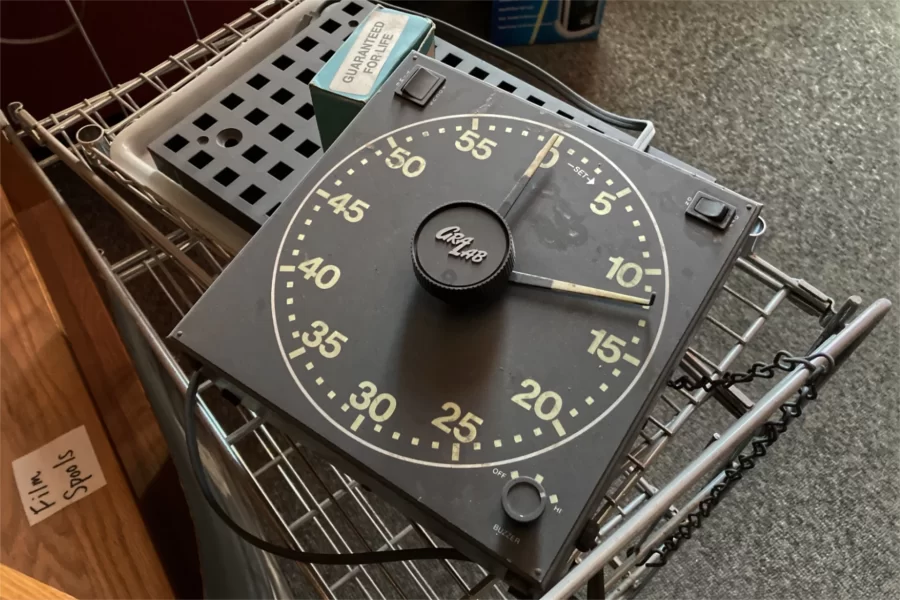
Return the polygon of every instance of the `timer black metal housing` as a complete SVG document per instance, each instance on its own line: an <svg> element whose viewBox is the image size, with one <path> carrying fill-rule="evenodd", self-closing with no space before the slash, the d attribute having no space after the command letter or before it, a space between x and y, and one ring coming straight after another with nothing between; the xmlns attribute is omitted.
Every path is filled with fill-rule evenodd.
<svg viewBox="0 0 900 600"><path fill-rule="evenodd" d="M762 206L646 153L579 126L416 53L408 58L178 326L173 340L223 378L263 404L284 427L457 548L521 590L542 591L565 572L576 542L618 470L635 434L745 242ZM415 102L396 92L422 67L445 79L425 101ZM726 225L688 214L688 207L700 191L729 211ZM491 303L453 301L472 290L489 292ZM508 215L495 213L509 193L517 198ZM656 295L651 307L626 301Z"/></svg>

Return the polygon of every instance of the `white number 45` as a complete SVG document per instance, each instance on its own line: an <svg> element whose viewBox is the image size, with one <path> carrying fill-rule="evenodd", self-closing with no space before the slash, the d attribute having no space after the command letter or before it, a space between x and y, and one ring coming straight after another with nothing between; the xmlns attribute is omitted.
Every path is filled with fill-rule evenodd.
<svg viewBox="0 0 900 600"><path fill-rule="evenodd" d="M364 215L364 210L369 208L368 204L359 199L352 200L352 194L346 193L330 198L327 203L334 208L334 214L342 214L343 218L349 222L354 223L360 221Z"/></svg>

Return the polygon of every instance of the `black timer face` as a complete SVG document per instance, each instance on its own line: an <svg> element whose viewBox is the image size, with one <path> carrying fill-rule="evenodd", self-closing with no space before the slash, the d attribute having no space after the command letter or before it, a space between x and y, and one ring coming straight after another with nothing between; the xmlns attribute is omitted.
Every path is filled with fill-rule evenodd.
<svg viewBox="0 0 900 600"><path fill-rule="evenodd" d="M655 219L634 183L601 153L568 132L525 119L491 114L468 114L425 120L379 136L342 159L312 188L291 219L277 252L271 295L275 331L283 359L296 384L297 401L309 402L336 428L370 449L407 461L450 469L499 465L543 453L573 441L609 414L642 374L663 329L668 301L667 255Z"/></svg>

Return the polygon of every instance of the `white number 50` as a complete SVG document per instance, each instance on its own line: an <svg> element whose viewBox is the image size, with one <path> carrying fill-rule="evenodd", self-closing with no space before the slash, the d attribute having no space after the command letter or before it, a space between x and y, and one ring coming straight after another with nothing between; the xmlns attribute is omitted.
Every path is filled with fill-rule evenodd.
<svg viewBox="0 0 900 600"><path fill-rule="evenodd" d="M410 152L401 147L396 147L385 160L385 164L392 169L400 169L403 174L407 177L412 178L416 177L422 173L426 167L426 163L425 159L419 156L411 156Z"/></svg>

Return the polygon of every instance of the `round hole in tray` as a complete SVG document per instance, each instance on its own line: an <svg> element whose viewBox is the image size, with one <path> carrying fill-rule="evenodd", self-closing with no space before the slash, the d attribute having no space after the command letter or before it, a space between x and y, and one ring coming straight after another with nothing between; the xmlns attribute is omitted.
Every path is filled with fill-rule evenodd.
<svg viewBox="0 0 900 600"><path fill-rule="evenodd" d="M206 136L198 136L197 141L200 145L204 145L208 143L210 139Z"/></svg>
<svg viewBox="0 0 900 600"><path fill-rule="evenodd" d="M347 23L352 27L355 27L359 25L359 22L356 20L351 20Z"/></svg>
<svg viewBox="0 0 900 600"><path fill-rule="evenodd" d="M102 139L103 135L103 129L99 126L95 124L87 124L80 128L76 133L76 138L79 143L92 144Z"/></svg>
<svg viewBox="0 0 900 600"><path fill-rule="evenodd" d="M241 131L235 128L226 128L219 132L216 137L216 140L219 145L226 148L231 148L237 145L243 138Z"/></svg>

